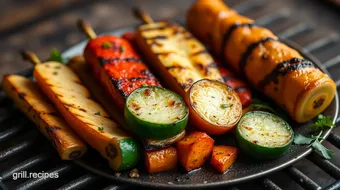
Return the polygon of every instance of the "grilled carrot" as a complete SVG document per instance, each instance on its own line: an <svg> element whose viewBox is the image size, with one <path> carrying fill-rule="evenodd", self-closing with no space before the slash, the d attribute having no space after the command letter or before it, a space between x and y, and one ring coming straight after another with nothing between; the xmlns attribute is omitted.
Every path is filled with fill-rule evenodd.
<svg viewBox="0 0 340 190"><path fill-rule="evenodd" d="M37 85L32 81L24 77L17 75L8 75L4 77L2 86L5 92L14 102L21 111L24 112L29 119L36 124L41 133L50 140L52 144L58 152L60 157L64 160L71 160L79 158L85 154L87 150L87 146L71 129L66 123L57 110L42 94Z"/></svg>
<svg viewBox="0 0 340 190"><path fill-rule="evenodd" d="M267 29L254 24L254 21L245 17L240 15L226 6L222 0L197 0L190 9L187 16L187 23L189 28L198 38L212 46L216 54L222 55L230 67L244 75L251 85L272 99L279 105L286 110L295 121L302 123L311 119L326 109L334 97L336 92L336 86L334 81L327 75L315 67L313 63L303 58L299 52L279 41L277 36Z"/></svg>
<svg viewBox="0 0 340 190"><path fill-rule="evenodd" d="M176 145L177 150L178 154L178 158L180 163L186 170L187 171L189 171L200 168L205 162L208 158L211 153L214 144L214 140L205 133L201 132L194 131L189 134L183 139L179 141Z"/></svg>
<svg viewBox="0 0 340 190"><path fill-rule="evenodd" d="M241 103L239 98L230 98L234 101L231 104L225 105L229 97L235 97L233 92L226 85L221 83L223 80L213 59L204 46L187 31L182 27L174 23L166 22L160 22L154 23L149 16L137 9L135 13L147 23L138 28L135 39L138 46L155 70L159 73L167 87L184 97L190 110L190 123L200 130L214 135L222 134L233 128L241 116ZM198 84L200 80L205 80L201 83L200 88L191 89L194 83ZM232 112L236 114L229 115Z"/></svg>
<svg viewBox="0 0 340 190"><path fill-rule="evenodd" d="M172 170L176 168L177 166L177 153L176 148L172 147L168 147L166 148L165 148L153 151L145 151L145 163L146 169L148 173L158 173L164 171Z"/></svg>
<svg viewBox="0 0 340 190"><path fill-rule="evenodd" d="M219 145L221 146L214 146L212 152L211 160L210 161L211 165L213 165L216 170L222 173L224 173L227 169L231 167L232 165L236 160L238 153L238 149L235 147L229 146L225 146Z"/></svg>
<svg viewBox="0 0 340 190"><path fill-rule="evenodd" d="M92 28L87 24L82 21L79 21L78 25L90 39L87 44L84 51L84 56L87 63L91 65L91 68L95 76L105 88L115 103L120 108L124 110L125 100L130 93L137 88L144 86L142 85L155 86L160 86L160 84L143 62L140 57L129 42L126 39L115 36L104 36L96 37L96 36Z"/></svg>
<svg viewBox="0 0 340 190"><path fill-rule="evenodd" d="M118 171L128 169L134 166L138 161L139 157L139 150L137 142L125 132L119 128L117 124L110 117L104 108L100 104L93 100L89 91L83 84L77 75L67 66L61 63L52 61L50 62L41 63L35 54L30 52L24 52L23 57L36 64L33 73L38 85L47 96L55 105L72 129L95 149L100 152L102 156L108 160L110 165L113 170Z"/></svg>

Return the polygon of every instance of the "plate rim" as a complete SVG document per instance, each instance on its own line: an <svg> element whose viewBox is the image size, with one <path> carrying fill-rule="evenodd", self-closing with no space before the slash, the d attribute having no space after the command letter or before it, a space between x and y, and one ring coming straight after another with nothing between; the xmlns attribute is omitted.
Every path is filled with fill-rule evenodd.
<svg viewBox="0 0 340 190"><path fill-rule="evenodd" d="M119 183L123 183L123 185L135 185L145 187L159 188L176 189L208 188L215 188L217 187L234 185L240 183L259 178L290 166L301 159L305 157L312 152L312 148L308 148L298 156L293 158L286 162L282 164L267 170L262 171L258 173L243 177L230 180L213 182L204 184L205 183L197 184L176 184L156 183L152 182L135 180L132 178L126 178L114 177L98 169L94 166L90 166L82 160L73 160L73 162L79 166L84 168L96 174L104 177L111 180ZM314 56L307 50L298 44L288 39L284 38L280 38L280 41L293 48L303 55L307 59L311 61L321 70L331 78L332 78L328 71L321 62L321 61ZM85 43L89 40L83 40L62 52L62 56L68 61L74 54L72 56L72 51L74 51L82 46L85 46ZM99 36L121 32L130 31L138 26L138 24L133 25L129 25L116 28L109 32L101 33ZM332 101L335 101L335 113L333 117L333 123L335 123L338 117L339 111L339 98L337 90L335 96ZM326 139L333 129L334 128L330 128L324 133L322 141Z"/></svg>

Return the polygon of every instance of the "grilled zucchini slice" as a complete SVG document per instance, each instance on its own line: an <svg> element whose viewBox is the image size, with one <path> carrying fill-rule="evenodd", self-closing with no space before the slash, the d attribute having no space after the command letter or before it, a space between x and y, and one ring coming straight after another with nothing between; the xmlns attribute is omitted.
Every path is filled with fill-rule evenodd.
<svg viewBox="0 0 340 190"><path fill-rule="evenodd" d="M158 139L158 140L167 138L172 137L182 132L187 125L189 112L187 107L184 101L180 96L173 92L164 88L156 87L143 87L135 90L129 95L126 102L125 113L125 117L128 127L134 132L140 136L144 138Z"/></svg>

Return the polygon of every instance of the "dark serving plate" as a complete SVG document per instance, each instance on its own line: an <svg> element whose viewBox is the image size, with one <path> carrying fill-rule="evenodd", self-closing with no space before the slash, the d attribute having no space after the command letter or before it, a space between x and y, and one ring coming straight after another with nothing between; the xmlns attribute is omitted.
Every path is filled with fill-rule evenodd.
<svg viewBox="0 0 340 190"><path fill-rule="evenodd" d="M99 153L91 149L86 156L74 162L84 168L97 174L121 183L149 187L186 189L189 188L210 188L238 183L263 176L275 171L280 170L290 165L309 154L312 150L305 146L293 145L285 155L275 160L263 161L257 161L241 153L236 162L226 173L222 174L215 171L208 162L205 166L198 170L188 173L178 167L177 171L166 172L150 175L145 172L142 161L137 167L140 174L140 178L128 178L129 171L122 172L120 176L116 177L114 172L109 168L106 160L100 157ZM306 58L312 61L322 70L328 74L328 73L323 67L319 60L318 60L303 49L294 43L281 39L283 42L296 49ZM82 42L63 52L63 57L67 60L76 55L81 55L86 42ZM328 108L324 112L325 115L331 115L334 123L338 113L338 95L337 93L334 99ZM235 145L233 134L227 134L221 136L215 137L215 144L231 145ZM300 133L306 135L310 132L308 125L311 123L302 124L290 123L296 133ZM131 26L118 29L107 34L120 35L127 31L132 31L136 29L136 26ZM332 129L327 130L323 135L325 139Z"/></svg>

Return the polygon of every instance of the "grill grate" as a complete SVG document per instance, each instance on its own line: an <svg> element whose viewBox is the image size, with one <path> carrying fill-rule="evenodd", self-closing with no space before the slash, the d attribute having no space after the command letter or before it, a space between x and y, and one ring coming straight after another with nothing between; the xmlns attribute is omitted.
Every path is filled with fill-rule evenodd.
<svg viewBox="0 0 340 190"><path fill-rule="evenodd" d="M13 108L8 98L0 90L0 189L18 189L23 190L52 187L61 190L67 190L84 188L87 189L100 189L111 190L124 189L129 188L125 185L113 185L107 180L86 171L71 162L63 162L59 160L57 155L49 144L23 115ZM257 20L257 24L267 27L283 38L287 38L296 42L315 55L324 62L324 67L330 69L330 72L338 87L340 86L340 76L336 69L340 69L340 57L339 52L334 51L340 46L340 35L336 32L325 34L324 31L316 30L315 26L310 25L291 18L291 11L285 8L273 11L271 7L265 6L265 1L257 0L247 0L235 5L234 8L243 14ZM280 190L285 187L274 176L291 179L296 182L296 188L302 188L310 190L320 189L331 190L340 189L340 169L337 165L336 160L325 160L313 152L312 154L303 159L302 162L309 161L329 175L331 183L325 184L319 184L297 167L296 164L270 176L228 188L233 190L253 188L254 189ZM43 171L50 172L58 172L59 176L59 180L49 179L39 179L17 180L12 180L12 174L19 171L38 172ZM340 149L340 131L337 127L327 139L326 142ZM32 69L20 73L26 77L31 75ZM336 124L340 126L340 119L338 119ZM332 49L332 51L325 51L328 49Z"/></svg>

